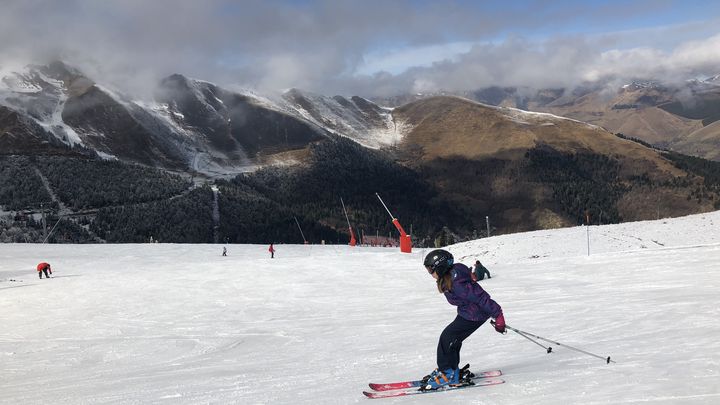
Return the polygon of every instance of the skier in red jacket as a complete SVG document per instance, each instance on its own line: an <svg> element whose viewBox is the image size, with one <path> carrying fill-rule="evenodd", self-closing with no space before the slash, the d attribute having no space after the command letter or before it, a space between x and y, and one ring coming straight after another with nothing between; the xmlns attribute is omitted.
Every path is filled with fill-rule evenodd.
<svg viewBox="0 0 720 405"><path fill-rule="evenodd" d="M45 262L42 262L37 265L37 271L40 279L42 279L42 274L44 273L46 277L46 278L50 278L49 273L50 275L52 274L51 265Z"/></svg>
<svg viewBox="0 0 720 405"><path fill-rule="evenodd" d="M274 254L275 250L272 243L271 243L269 248L268 251L269 251L271 255L271 259L274 258Z"/></svg>

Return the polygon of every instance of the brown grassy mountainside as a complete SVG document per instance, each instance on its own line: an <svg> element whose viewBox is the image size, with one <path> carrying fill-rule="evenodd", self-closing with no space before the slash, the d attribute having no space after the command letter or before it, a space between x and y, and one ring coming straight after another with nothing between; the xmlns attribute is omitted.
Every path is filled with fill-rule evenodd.
<svg viewBox="0 0 720 405"><path fill-rule="evenodd" d="M673 145L673 149L686 154L696 156L701 156L710 160L720 161L720 121L716 121L691 133Z"/></svg>
<svg viewBox="0 0 720 405"><path fill-rule="evenodd" d="M600 126L613 133L622 133L628 136L638 138L655 145L672 145L689 133L702 128L701 120L695 120L682 117L672 114L656 106L640 106L629 108L613 108L616 104L606 104L599 100L594 100L598 95L592 94L570 106L537 108L538 110L576 119L581 121Z"/></svg>
<svg viewBox="0 0 720 405"><path fill-rule="evenodd" d="M567 212L567 202L558 202L564 185L580 180L600 190L606 187L616 193L612 202L599 209L589 206L582 208L594 212L591 223L603 222L602 216L614 209L623 221L655 218L659 216L674 216L712 210L712 203L690 201L687 197L690 189L661 186L674 179L687 177L687 173L677 168L657 151L619 137L599 127L553 115L485 105L461 98L441 96L416 101L397 108L393 112L394 121L407 129L403 140L398 146L402 157L407 164L418 169L441 190L444 197L464 207L469 219L479 229L483 229L486 214L501 233L574 225L583 212ZM572 181L565 179L564 170L538 170L551 163L532 160L532 151L550 151L560 157L576 155L593 156L590 160L603 162L607 157L606 168L594 163L591 171L582 169L586 163L579 163ZM600 184L603 170L607 171L612 186Z"/></svg>
<svg viewBox="0 0 720 405"><path fill-rule="evenodd" d="M577 152L584 151L614 157L621 161L626 175L639 175L646 171L654 179L665 179L685 174L653 150L631 141L621 139L599 127L549 114L528 112L516 109L490 106L455 97L436 97L404 105L394 111L394 118L413 128L402 141L406 147L421 146L421 159L426 160L458 156L470 159L497 158L514 160L522 157L527 150L543 144L562 152Z"/></svg>
<svg viewBox="0 0 720 405"><path fill-rule="evenodd" d="M713 139L720 139L720 128L712 124L720 119L720 83L715 78L704 81L698 80L679 83L663 83L656 81L635 81L617 88L613 83L595 82L572 89L552 89L534 90L526 88L504 87L491 87L467 93L468 98L491 105L520 108L524 110L549 113L574 119L601 127L613 133L621 133L630 138L635 138L659 147L713 160L719 160ZM700 137L692 136L699 131L703 131Z"/></svg>
<svg viewBox="0 0 720 405"><path fill-rule="evenodd" d="M615 93L596 91L568 101L545 104L532 103L527 107L534 111L541 111L575 119L600 126L613 133L622 133L629 137L637 138L655 145L709 159L717 160L719 156L713 143L720 139L720 127L711 124L720 118L720 90L714 88L699 90L688 87L681 90L657 86L627 86ZM700 131L702 135L693 135Z"/></svg>

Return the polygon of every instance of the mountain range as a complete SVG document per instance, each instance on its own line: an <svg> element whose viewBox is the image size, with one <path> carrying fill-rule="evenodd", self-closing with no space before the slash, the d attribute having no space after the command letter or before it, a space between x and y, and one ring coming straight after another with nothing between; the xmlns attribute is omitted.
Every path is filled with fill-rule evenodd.
<svg viewBox="0 0 720 405"><path fill-rule="evenodd" d="M38 157L43 155L138 164L177 173L228 179L245 172L244 179L222 185L225 194L239 196L237 201L269 201L266 211L287 216L292 210L303 210L307 222L339 230L345 225L317 205L335 203L336 194L372 195L379 190L404 193L393 198L431 239L440 231L463 239L485 227L485 217L493 217L493 227L503 233L571 225L584 222L617 222L710 211L718 206L718 184L714 181L717 165L655 148L661 146L712 159L716 137L718 90L716 79L670 87L653 82L636 82L608 94L605 86L592 86L566 94L565 90L546 90L533 93L514 88L491 88L458 95L416 95L401 105L387 107L362 97L324 96L293 88L279 95L261 95L247 90L227 89L212 83L175 74L160 80L152 100L138 100L84 75L80 70L60 61L3 72L0 84L0 154ZM380 222L364 200L357 220L369 228ZM296 193L293 197L272 191L275 184L284 184ZM302 185L315 178L323 177L323 185L309 187ZM431 212L439 218L434 222L426 216ZM233 233L235 241L243 241L243 235ZM399 177L390 173L411 170ZM359 149L345 144L355 142Z"/></svg>
<svg viewBox="0 0 720 405"><path fill-rule="evenodd" d="M468 98L493 105L516 107L531 111L551 113L600 126L612 133L621 133L628 137L639 139L655 146L712 160L720 160L720 123L720 74L701 80L692 80L679 83L665 83L649 80L638 80L618 86L614 84L600 82L572 90L562 89L550 89L535 91L519 88L490 88L465 94Z"/></svg>
<svg viewBox="0 0 720 405"><path fill-rule="evenodd" d="M29 65L18 71L0 71L0 122L3 132L0 142L4 152L68 151L91 152L105 158L114 158L160 167L203 172L209 175L250 170L273 161L292 161L293 153L333 133L350 138L366 147L379 148L396 145L413 130L395 107L438 96L424 95L377 100L387 107L361 97L324 96L293 89L276 96L262 96L247 90L229 90L208 82L174 74L160 81L152 101L134 99L92 79L62 61L44 65ZM488 88L460 94L465 98L491 106L515 108L530 112L544 112L598 126L610 132L641 140L655 146L713 160L719 159L720 119L720 79L720 75L703 80L688 81L680 85L666 85L653 81L635 81L610 92L606 83L598 83L574 90L548 89L534 92L520 88ZM509 122L522 112L505 113Z"/></svg>
<svg viewBox="0 0 720 405"><path fill-rule="evenodd" d="M271 100L248 91L230 91L208 82L188 78L177 74L167 77L160 82L152 101L134 100L120 92L91 80L76 69L62 62L55 62L47 65L30 65L23 70L4 74L0 88L0 145L4 153L67 153L71 151L181 171L195 171L212 176L247 171L268 163L292 161L294 153L332 133L340 133L366 146L375 148L392 143L396 137L390 111L360 97L327 97L291 90Z"/></svg>

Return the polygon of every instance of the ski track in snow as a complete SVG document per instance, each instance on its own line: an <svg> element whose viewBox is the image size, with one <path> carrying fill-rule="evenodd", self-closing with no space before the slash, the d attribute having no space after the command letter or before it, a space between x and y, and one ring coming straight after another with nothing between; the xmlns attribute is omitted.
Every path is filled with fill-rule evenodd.
<svg viewBox="0 0 720 405"><path fill-rule="evenodd" d="M3 310L0 334L0 404L226 404L346 404L371 402L361 394L369 382L386 382L424 376L435 367L435 351L439 333L456 315L420 264L427 248L405 255L392 248L303 245L277 245L276 259L269 259L266 245L228 245L228 257L221 256L222 245L127 244L78 245L0 244L0 306ZM405 398L374 400L389 404L635 404L720 404L720 234L714 222L720 222L720 211L683 218L589 227L591 255L587 254L587 228L580 227L499 236L449 246L458 261L468 264L480 258L494 277L480 283L503 307L508 325L616 360L613 365L557 345L551 355L512 332L500 336L487 324L464 342L461 362L470 362L475 370L503 369L505 385ZM33 267L42 260L52 263L56 278L39 280Z"/></svg>

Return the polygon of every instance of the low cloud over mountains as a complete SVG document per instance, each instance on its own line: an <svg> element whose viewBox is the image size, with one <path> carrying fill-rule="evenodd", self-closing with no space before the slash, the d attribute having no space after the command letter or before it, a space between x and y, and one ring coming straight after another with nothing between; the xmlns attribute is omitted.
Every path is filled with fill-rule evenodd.
<svg viewBox="0 0 720 405"><path fill-rule="evenodd" d="M704 4L704 10L685 10L685 21L667 20L668 14L679 15L673 3L651 1L600 5L522 2L509 6L455 2L422 3L406 0L389 3L372 0L363 2L221 1L87 1L12 0L4 2L0 23L0 65L4 70L30 63L43 63L57 59L70 60L87 74L137 96L147 96L160 79L176 72L210 80L225 87L240 86L264 92L300 88L323 94L346 94L367 97L386 97L404 93L472 90L490 86L511 86L536 88L569 87L600 79L617 79L616 84L633 79L683 80L717 74L720 66L720 33L718 20L705 18L719 13L720 5ZM405 66L396 66L398 55L403 55Z"/></svg>

